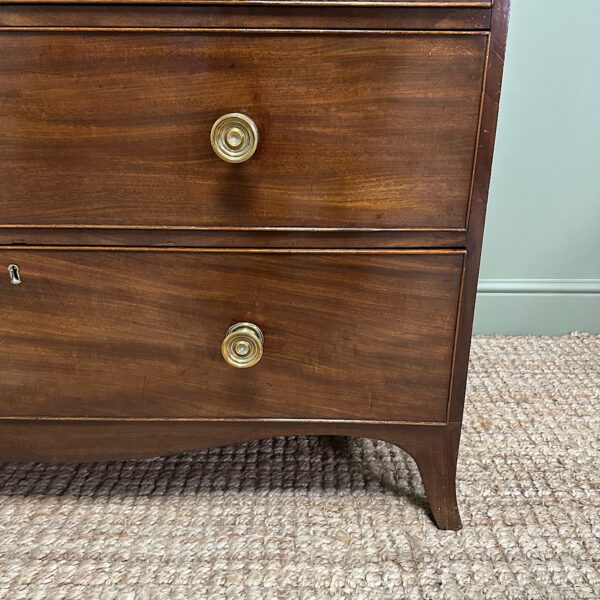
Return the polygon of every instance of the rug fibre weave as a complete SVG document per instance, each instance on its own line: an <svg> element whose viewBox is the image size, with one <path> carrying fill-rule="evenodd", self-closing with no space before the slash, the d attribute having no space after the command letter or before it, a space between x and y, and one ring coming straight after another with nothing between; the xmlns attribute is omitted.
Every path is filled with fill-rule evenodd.
<svg viewBox="0 0 600 600"><path fill-rule="evenodd" d="M281 438L153 460L59 466L0 464L0 599L146 600L175 599L313 600L442 599L562 600L600 598L599 487L600 337L575 334L559 338L475 338L464 429L460 455L458 492L464 526L460 533L438 531L429 519L419 476L411 459L391 445L375 441L309 437Z"/></svg>

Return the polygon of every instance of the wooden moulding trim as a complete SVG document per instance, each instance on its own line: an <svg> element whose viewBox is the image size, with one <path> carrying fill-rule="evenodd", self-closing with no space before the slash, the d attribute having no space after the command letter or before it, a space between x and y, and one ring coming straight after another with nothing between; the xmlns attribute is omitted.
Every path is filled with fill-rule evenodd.
<svg viewBox="0 0 600 600"><path fill-rule="evenodd" d="M460 424L407 424L390 422L310 421L197 421L179 422L159 421L140 423L133 421L78 421L15 420L0 422L0 460L22 462L42 461L48 463L112 461L170 455L205 448L222 446L286 435L327 435L360 437L387 441L402 448L411 455L426 474L430 474L432 452L440 457L450 440L454 447L450 458L448 484L452 492L454 488L454 466L450 463L455 462ZM434 508L443 508L446 503L435 486L429 486L434 500L439 499ZM461 523L445 523L456 528ZM456 505L451 496L451 506Z"/></svg>
<svg viewBox="0 0 600 600"><path fill-rule="evenodd" d="M17 5L4 5L0 12L0 27L34 27L65 26L76 27L176 27L229 28L242 27L255 29L285 27L304 28L349 29L423 30L489 30L491 23L491 9L437 8L356 7L270 6L187 5L181 6L116 4L112 5L87 4L78 6L76 11L71 5L21 4Z"/></svg>
<svg viewBox="0 0 600 600"><path fill-rule="evenodd" d="M268 249L260 248L209 248L187 247L126 247L104 246L23 246L10 245L8 246L0 246L0 251L24 252L29 251L84 251L93 252L97 251L110 252L172 252L237 254L242 253L255 254L377 254L406 255L410 254L419 255L428 254L437 255L460 254L465 255L467 250L446 248L430 249L416 249L412 248L400 249L338 249L334 248L326 249L296 248L272 248Z"/></svg>
<svg viewBox="0 0 600 600"><path fill-rule="evenodd" d="M168 6L187 5L258 6L301 6L324 7L330 6L387 7L426 8L491 8L494 0L484 0L467 2L463 1L417 0L412 1L398 0L273 0L142 0L52 0L41 2L37 0L1 0L0 5L5 4L54 4L58 5L71 4L86 4L109 5L120 4L163 5Z"/></svg>
<svg viewBox="0 0 600 600"><path fill-rule="evenodd" d="M291 234L287 232L265 231L234 232L220 231L205 232L157 230L135 230L51 229L0 229L0 246L108 246L131 247L194 247L217 248L227 247L238 248L347 248L464 248L466 244L466 232L373 232L330 232L296 231Z"/></svg>
<svg viewBox="0 0 600 600"><path fill-rule="evenodd" d="M200 27L101 27L17 26L12 27L0 27L0 32L17 32L98 33L163 33L234 34L307 34L350 35L424 35L489 36L489 32L485 30L396 30L374 29L332 29L310 28L222 28L210 27L206 28Z"/></svg>
<svg viewBox="0 0 600 600"><path fill-rule="evenodd" d="M17 416L0 416L0 422L41 422L45 423L62 422L101 423L169 423L228 424L275 424L308 425L312 424L341 425L360 425L364 424L375 425L393 425L416 426L447 427L447 422L409 421L365 420L355 419L290 418L221 418L199 417L64 417L42 416Z"/></svg>
<svg viewBox="0 0 600 600"><path fill-rule="evenodd" d="M471 8L414 8L346 6L268 6L182 5L115 4L109 5L91 4L81 5L75 10L68 4L16 4L4 5L0 13L0 27L47 27L58 26L81 27L181 27L243 27L256 29L280 27L342 29L378 29L489 30L491 23L491 9Z"/></svg>
<svg viewBox="0 0 600 600"><path fill-rule="evenodd" d="M208 227L157 225L105 225L83 224L53 224L47 225L25 224L0 224L0 229L87 229L110 230L162 231L203 232L245 232L268 233L404 233L408 232L431 233L442 232L467 233L467 229L461 228L377 228L345 227L339 228L329 227L242 227L220 226Z"/></svg>

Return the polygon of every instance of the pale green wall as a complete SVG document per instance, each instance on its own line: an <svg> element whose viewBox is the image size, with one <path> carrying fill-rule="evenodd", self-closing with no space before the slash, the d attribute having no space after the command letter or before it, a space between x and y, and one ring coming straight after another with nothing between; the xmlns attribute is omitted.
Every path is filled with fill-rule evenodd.
<svg viewBox="0 0 600 600"><path fill-rule="evenodd" d="M557 334L576 330L600 333L600 0L512 0L512 10L495 158L489 204L475 328L476 333L539 334Z"/></svg>

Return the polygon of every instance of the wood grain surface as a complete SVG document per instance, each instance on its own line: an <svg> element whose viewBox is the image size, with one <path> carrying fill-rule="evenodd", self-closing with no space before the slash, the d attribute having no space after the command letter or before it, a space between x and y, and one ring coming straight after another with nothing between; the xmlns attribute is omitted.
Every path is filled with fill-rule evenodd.
<svg viewBox="0 0 600 600"><path fill-rule="evenodd" d="M125 417L261 417L367 419L445 423L464 253L457 251L397 251L281 252L242 251L1 249L3 275L0 281L0 379L0 416ZM262 362L248 370L230 367L220 355L220 345L228 327L239 321L252 321L265 332L265 348ZM11 285L7 270L9 264L19 265L22 284Z"/></svg>
<svg viewBox="0 0 600 600"><path fill-rule="evenodd" d="M12 31L0 31L0 179L0 213L3 225L63 225L271 227L276 226L462 229L466 226L487 42L486 33L456 34L366 33L314 33L100 32ZM235 111L245 112L257 122L261 137L256 155L246 163L231 166L213 153L209 138L211 126L220 115Z"/></svg>
<svg viewBox="0 0 600 600"><path fill-rule="evenodd" d="M329 6L295 5L289 6L262 4L257 6L209 5L89 5L78 6L76 11L70 5L20 4L16 5L0 5L0 26L117 27L163 27L274 28L361 29L472 30L489 29L491 10L478 8L437 8L409 7L401 8L386 6L367 7L361 6Z"/></svg>

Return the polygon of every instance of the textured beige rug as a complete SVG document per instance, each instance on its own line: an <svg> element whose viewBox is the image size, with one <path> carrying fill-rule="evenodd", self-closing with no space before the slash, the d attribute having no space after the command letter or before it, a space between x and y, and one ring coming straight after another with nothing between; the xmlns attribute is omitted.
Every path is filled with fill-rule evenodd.
<svg viewBox="0 0 600 600"><path fill-rule="evenodd" d="M335 438L293 438L272 440L147 461L55 467L39 465L0 464L0 599L59 599L284 599L541 599L600 598L600 505L599 501L600 337L574 335L561 338L476 338L474 345L465 427L459 463L459 492L464 528L460 533L439 532L427 517L420 481L413 462L397 449L383 443Z"/></svg>

